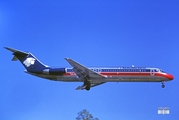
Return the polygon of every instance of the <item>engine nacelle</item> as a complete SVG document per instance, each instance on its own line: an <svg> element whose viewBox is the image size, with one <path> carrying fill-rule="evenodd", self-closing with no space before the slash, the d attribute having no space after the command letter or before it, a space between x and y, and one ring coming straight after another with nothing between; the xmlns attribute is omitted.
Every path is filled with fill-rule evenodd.
<svg viewBox="0 0 179 120"><path fill-rule="evenodd" d="M65 68L51 68L47 69L44 69L43 72L44 74L55 75L63 75L65 72Z"/></svg>

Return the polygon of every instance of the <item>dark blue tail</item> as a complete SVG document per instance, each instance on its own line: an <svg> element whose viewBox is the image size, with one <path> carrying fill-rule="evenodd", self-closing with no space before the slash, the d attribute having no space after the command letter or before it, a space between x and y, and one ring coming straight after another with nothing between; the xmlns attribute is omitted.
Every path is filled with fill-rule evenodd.
<svg viewBox="0 0 179 120"><path fill-rule="evenodd" d="M47 66L42 63L34 56L29 52L25 52L18 50L13 49L11 48L5 47L5 49L10 50L12 53L13 51L14 58L13 56L12 61L14 61L19 60L27 70L29 72L37 72L42 70L48 67L49 66Z"/></svg>

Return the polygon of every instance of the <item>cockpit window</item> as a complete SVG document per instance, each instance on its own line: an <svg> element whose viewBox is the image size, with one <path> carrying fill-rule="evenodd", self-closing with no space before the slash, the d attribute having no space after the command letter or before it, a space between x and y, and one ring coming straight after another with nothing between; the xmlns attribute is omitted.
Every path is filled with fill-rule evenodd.
<svg viewBox="0 0 179 120"><path fill-rule="evenodd" d="M166 73L161 69L159 70L164 73Z"/></svg>
<svg viewBox="0 0 179 120"><path fill-rule="evenodd" d="M156 72L163 72L163 73L165 72L161 69L156 68L155 71Z"/></svg>

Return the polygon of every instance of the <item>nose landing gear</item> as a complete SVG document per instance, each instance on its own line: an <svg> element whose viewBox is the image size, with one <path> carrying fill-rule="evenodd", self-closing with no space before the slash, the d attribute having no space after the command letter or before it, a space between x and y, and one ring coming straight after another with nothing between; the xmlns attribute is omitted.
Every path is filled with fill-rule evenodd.
<svg viewBox="0 0 179 120"><path fill-rule="evenodd" d="M165 88L165 85L163 81L162 82L162 86L160 87Z"/></svg>

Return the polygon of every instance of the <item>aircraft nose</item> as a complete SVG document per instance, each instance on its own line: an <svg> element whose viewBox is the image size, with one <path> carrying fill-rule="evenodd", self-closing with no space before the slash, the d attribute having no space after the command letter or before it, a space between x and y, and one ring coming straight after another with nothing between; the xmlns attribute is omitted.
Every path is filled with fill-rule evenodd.
<svg viewBox="0 0 179 120"><path fill-rule="evenodd" d="M166 77L170 80L173 80L174 79L173 75L169 74L168 73Z"/></svg>

